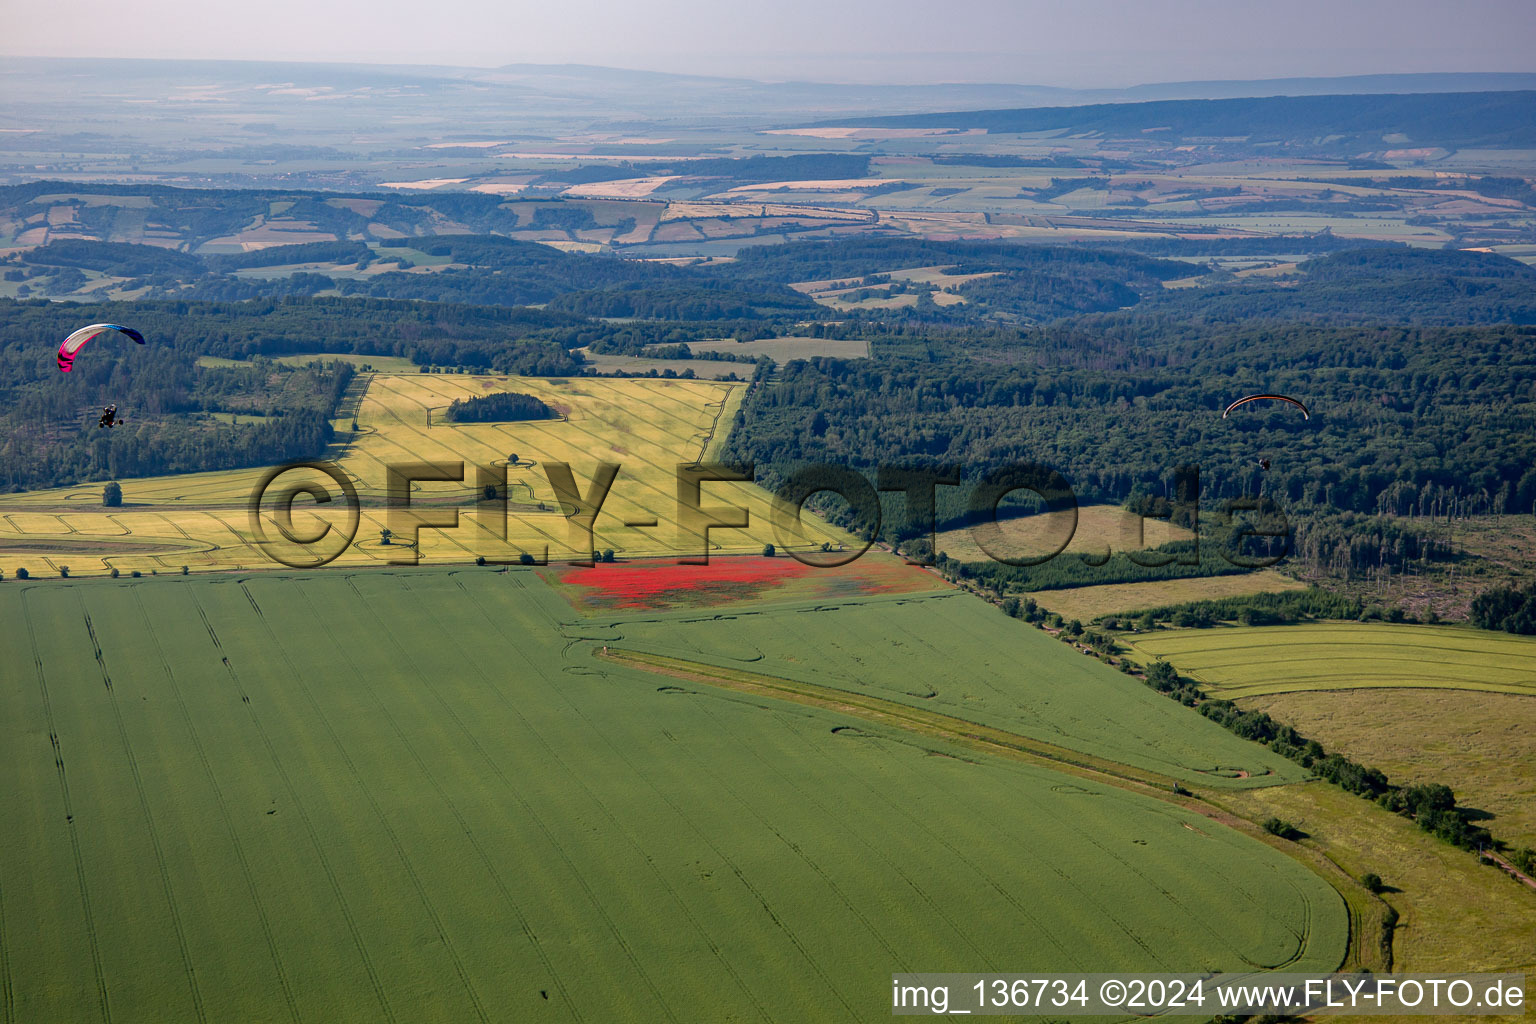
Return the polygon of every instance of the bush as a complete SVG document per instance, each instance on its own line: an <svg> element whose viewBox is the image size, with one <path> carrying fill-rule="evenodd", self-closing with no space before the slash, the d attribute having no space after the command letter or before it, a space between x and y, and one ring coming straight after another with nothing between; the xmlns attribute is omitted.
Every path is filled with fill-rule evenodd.
<svg viewBox="0 0 1536 1024"><path fill-rule="evenodd" d="M768 558L776 557L776 549L774 544L769 543L764 545L762 552L763 557Z"/></svg>
<svg viewBox="0 0 1536 1024"><path fill-rule="evenodd" d="M537 564L531 553L524 552L519 555L519 564L527 566Z"/></svg>
<svg viewBox="0 0 1536 1024"><path fill-rule="evenodd" d="M20 580L27 580L30 576L29 571L24 567L20 567L16 570L15 577Z"/></svg>
<svg viewBox="0 0 1536 1024"><path fill-rule="evenodd" d="M1385 890L1385 884L1379 875L1374 873L1367 873L1361 877L1360 881L1362 885L1374 894L1378 894Z"/></svg>
<svg viewBox="0 0 1536 1024"><path fill-rule="evenodd" d="M487 561L484 555L477 555L475 559L475 564L478 566L482 566L486 565Z"/></svg>
<svg viewBox="0 0 1536 1024"><path fill-rule="evenodd" d="M59 571L61 578L68 578L70 573L70 568L66 565L59 565Z"/></svg>
<svg viewBox="0 0 1536 1024"><path fill-rule="evenodd" d="M1470 616L1472 624L1479 628L1527 635L1536 633L1536 582L1521 590L1506 588L1495 588L1480 595L1471 603Z"/></svg>
<svg viewBox="0 0 1536 1024"><path fill-rule="evenodd" d="M115 579L120 577L120 571L117 567L111 568L109 573L110 577Z"/></svg>
<svg viewBox="0 0 1536 1024"><path fill-rule="evenodd" d="M180 568L180 575L185 576L189 574L189 567L186 565L182 565Z"/></svg>
<svg viewBox="0 0 1536 1024"><path fill-rule="evenodd" d="M131 578L140 578L142 574L140 570L131 570L130 575Z"/></svg>
<svg viewBox="0 0 1536 1024"><path fill-rule="evenodd" d="M123 500L123 496L121 486L115 481L111 481L106 484L103 490L103 505L106 507L121 507Z"/></svg>
<svg viewBox="0 0 1536 1024"><path fill-rule="evenodd" d="M603 550L601 560L605 563L613 563L615 560L615 553L613 549L608 548Z"/></svg>
<svg viewBox="0 0 1536 1024"><path fill-rule="evenodd" d="M1265 832L1283 839L1292 839L1298 835L1298 830L1290 823L1280 818L1271 816L1264 821L1261 826Z"/></svg>

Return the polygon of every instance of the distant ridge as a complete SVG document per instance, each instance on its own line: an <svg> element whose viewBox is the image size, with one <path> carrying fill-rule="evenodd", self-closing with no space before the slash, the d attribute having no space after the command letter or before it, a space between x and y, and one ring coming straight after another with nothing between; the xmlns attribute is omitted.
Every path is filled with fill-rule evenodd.
<svg viewBox="0 0 1536 1024"><path fill-rule="evenodd" d="M1467 72L1306 78L1149 83L1126 88L1088 89L1017 83L856 84L792 80L765 80L576 64L510 64L497 67L263 61L0 57L6 88L0 91L0 117L22 120L58 103L57 76L68 76L73 98L105 110L122 110L137 118L146 116L144 99L164 100L191 79L234 89L229 95L280 111L282 97L267 95L261 87L276 82L303 88L403 89L432 108L476 102L513 103L533 112L565 114L576 108L604 118L618 111L641 118L665 110L666 116L739 115L777 120L896 115L926 111L1051 107L1164 100L1248 97L1477 92L1536 90L1536 73ZM379 95L369 100L387 115L407 102L401 96ZM296 93L288 96L289 105L303 105L304 97Z"/></svg>
<svg viewBox="0 0 1536 1024"><path fill-rule="evenodd" d="M1241 138L1249 142L1312 140L1313 146L1359 145L1401 147L1412 145L1450 147L1475 146L1522 147L1536 145L1536 90L1464 93L1374 94L1154 101L1061 107L1034 107L929 113L821 121L816 127L876 127L980 129L998 133L1022 133L1064 130L1079 133L1151 135L1160 140Z"/></svg>

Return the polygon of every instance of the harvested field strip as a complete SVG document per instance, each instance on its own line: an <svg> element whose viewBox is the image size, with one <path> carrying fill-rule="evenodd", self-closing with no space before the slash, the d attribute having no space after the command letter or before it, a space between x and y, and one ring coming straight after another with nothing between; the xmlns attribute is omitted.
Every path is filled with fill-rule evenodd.
<svg viewBox="0 0 1536 1024"><path fill-rule="evenodd" d="M1304 589L1306 585L1270 569L1241 574L1074 587L1031 592L1028 596L1046 609L1057 613L1067 620L1078 619L1086 623L1102 616L1112 615L1131 617L1141 610L1203 600Z"/></svg>
<svg viewBox="0 0 1536 1024"><path fill-rule="evenodd" d="M1232 699L1298 691L1401 687L1471 690L1536 695L1536 639L1457 627L1374 623L1318 623L1304 625L1158 632L1132 641L1133 648L1142 659L1166 659L1216 697Z"/></svg>

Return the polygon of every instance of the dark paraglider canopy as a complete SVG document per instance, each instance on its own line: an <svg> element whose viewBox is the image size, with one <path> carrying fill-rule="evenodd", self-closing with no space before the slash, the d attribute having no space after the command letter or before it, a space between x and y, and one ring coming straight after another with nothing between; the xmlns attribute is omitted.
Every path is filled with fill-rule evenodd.
<svg viewBox="0 0 1536 1024"><path fill-rule="evenodd" d="M1227 418L1233 410L1248 403L1263 400L1271 400L1289 403L1300 409L1305 419L1310 419L1310 414L1306 406L1296 399L1283 395L1266 393L1246 396L1231 403L1223 412L1223 419Z"/></svg>

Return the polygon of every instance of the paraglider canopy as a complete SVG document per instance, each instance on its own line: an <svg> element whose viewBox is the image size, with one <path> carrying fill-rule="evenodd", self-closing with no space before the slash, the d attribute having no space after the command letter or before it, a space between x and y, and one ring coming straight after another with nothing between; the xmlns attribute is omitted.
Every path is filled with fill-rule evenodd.
<svg viewBox="0 0 1536 1024"><path fill-rule="evenodd" d="M146 339L137 331L128 327L107 323L100 323L87 326L75 331L66 338L59 348L57 358L59 369L64 372L70 372L76 356L85 345L100 334L109 331L120 332L142 346Z"/></svg>
<svg viewBox="0 0 1536 1024"><path fill-rule="evenodd" d="M1277 394L1254 394L1239 399L1230 404L1224 411L1222 415L1224 420L1235 409L1247 403L1263 400L1274 400L1288 403L1300 409L1305 419L1310 420L1310 415L1306 406L1296 399Z"/></svg>

